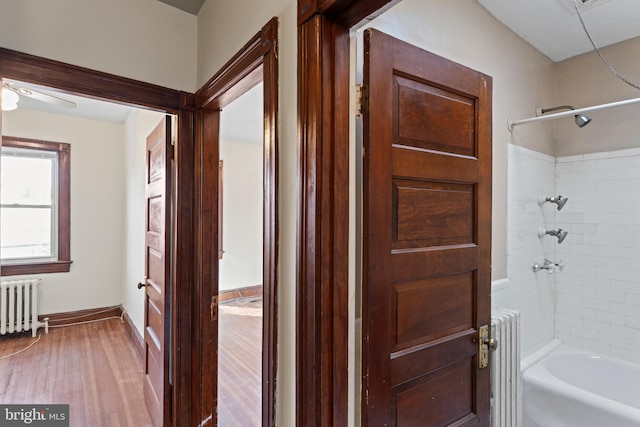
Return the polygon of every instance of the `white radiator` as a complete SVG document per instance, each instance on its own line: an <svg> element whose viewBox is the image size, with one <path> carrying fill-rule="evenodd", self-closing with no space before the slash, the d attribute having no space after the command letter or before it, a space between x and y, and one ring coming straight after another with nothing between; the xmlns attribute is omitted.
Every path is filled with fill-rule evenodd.
<svg viewBox="0 0 640 427"><path fill-rule="evenodd" d="M520 362L520 315L518 311L507 309L497 309L492 312L492 337L498 341L498 347L492 354L493 359L491 365L491 427L522 427L522 404Z"/></svg>
<svg viewBox="0 0 640 427"><path fill-rule="evenodd" d="M0 282L0 335L4 335L8 333L14 333L26 331L31 329L33 338L35 337L37 329L41 324L38 320L37 301L37 289L40 283L40 279L29 279L23 280L4 281Z"/></svg>

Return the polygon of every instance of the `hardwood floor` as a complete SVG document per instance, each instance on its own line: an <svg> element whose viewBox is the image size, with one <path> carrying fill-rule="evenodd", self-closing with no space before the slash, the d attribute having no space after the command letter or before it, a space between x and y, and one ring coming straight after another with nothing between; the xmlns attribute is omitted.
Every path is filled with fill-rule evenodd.
<svg viewBox="0 0 640 427"><path fill-rule="evenodd" d="M85 427L140 427L151 426L151 420L145 405L142 392L143 366L127 335L124 325L117 318L90 324L51 329L49 335L40 330L41 339L35 345L20 354L0 360L0 404L40 404L55 403L70 404L70 426ZM0 337L0 358L23 348L33 342L31 335L18 337L8 336Z"/></svg>
<svg viewBox="0 0 640 427"><path fill-rule="evenodd" d="M262 302L262 298L248 298L219 304L219 315L218 394L218 426L223 427L249 427L262 425Z"/></svg>
<svg viewBox="0 0 640 427"><path fill-rule="evenodd" d="M70 427L144 427L153 425L142 395L142 363L130 340L123 324L117 318L90 324L51 329L49 335L39 330L40 340L29 349L17 355L1 359L4 356L25 348L34 341L30 334L18 336L7 335L0 338L0 404L70 404ZM246 298L220 304L219 341L218 426L223 427L244 427L261 426L262 400L262 298Z"/></svg>

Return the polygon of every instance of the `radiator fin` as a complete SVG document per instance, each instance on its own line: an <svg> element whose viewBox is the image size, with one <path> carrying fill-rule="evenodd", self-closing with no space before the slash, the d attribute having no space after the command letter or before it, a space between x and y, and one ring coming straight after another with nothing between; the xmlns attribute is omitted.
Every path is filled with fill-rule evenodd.
<svg viewBox="0 0 640 427"><path fill-rule="evenodd" d="M24 280L0 281L0 335L22 332L32 330L32 336L35 337L39 324L38 320L37 301L37 290L40 283L40 279L28 279Z"/></svg>
<svg viewBox="0 0 640 427"><path fill-rule="evenodd" d="M521 379L520 368L520 315L518 311L507 309L497 309L492 311L492 337L498 341L498 348L492 354L493 359L491 365L491 409L492 427L522 427Z"/></svg>

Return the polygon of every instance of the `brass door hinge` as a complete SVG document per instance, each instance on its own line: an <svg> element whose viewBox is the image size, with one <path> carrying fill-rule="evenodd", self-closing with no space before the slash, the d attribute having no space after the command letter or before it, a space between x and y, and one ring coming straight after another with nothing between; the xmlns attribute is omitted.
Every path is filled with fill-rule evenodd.
<svg viewBox="0 0 640 427"><path fill-rule="evenodd" d="M369 90L368 86L360 84L356 84L356 111L357 117L362 117L362 115L368 112L369 102Z"/></svg>
<svg viewBox="0 0 640 427"><path fill-rule="evenodd" d="M213 295L210 307L211 313L211 320L217 320L218 308L218 295L214 296Z"/></svg>

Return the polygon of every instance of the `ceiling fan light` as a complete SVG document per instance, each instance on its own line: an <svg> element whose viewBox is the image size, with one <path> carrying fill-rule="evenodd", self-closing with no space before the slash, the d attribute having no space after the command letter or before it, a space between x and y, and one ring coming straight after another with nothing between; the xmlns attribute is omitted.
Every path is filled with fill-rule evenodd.
<svg viewBox="0 0 640 427"><path fill-rule="evenodd" d="M10 111L16 109L19 98L18 94L6 88L2 88L2 111Z"/></svg>

